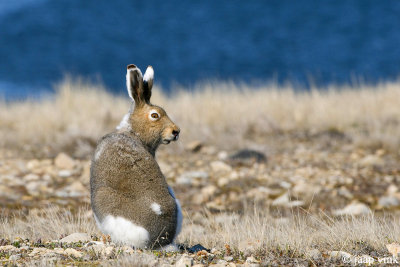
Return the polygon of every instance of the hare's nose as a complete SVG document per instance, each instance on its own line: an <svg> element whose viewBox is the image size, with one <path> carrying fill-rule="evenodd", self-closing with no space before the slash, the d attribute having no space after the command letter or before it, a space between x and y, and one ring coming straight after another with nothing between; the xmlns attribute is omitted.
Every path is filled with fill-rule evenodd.
<svg viewBox="0 0 400 267"><path fill-rule="evenodd" d="M179 135L180 131L180 129L174 129L172 132L173 135L175 136Z"/></svg>
<svg viewBox="0 0 400 267"><path fill-rule="evenodd" d="M177 136L179 134L180 130L179 129L177 130L172 130L172 134L175 136Z"/></svg>

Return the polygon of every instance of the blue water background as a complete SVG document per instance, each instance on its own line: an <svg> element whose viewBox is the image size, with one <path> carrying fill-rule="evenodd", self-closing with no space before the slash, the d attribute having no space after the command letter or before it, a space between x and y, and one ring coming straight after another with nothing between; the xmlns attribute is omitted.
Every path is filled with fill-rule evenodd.
<svg viewBox="0 0 400 267"><path fill-rule="evenodd" d="M296 87L307 88L312 84L323 86L331 84L372 83L397 79L400 73L400 1L345 0L325 1L310 0L300 1L199 1L171 1L81 0L0 0L0 94L10 99L34 96L44 91L50 91L53 84L63 79L66 74L84 77L95 82L100 81L114 92L125 91L125 68L127 64L134 63L143 69L150 64L154 67L157 82L169 91L177 83L188 87L205 80L232 80L252 83L259 82L293 83Z"/></svg>

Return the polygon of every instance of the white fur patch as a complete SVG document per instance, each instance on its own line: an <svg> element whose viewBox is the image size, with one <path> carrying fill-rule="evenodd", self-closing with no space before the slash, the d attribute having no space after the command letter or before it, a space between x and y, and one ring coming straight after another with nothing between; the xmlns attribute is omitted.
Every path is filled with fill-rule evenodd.
<svg viewBox="0 0 400 267"><path fill-rule="evenodd" d="M98 223L100 230L105 234L110 235L113 242L119 244L123 244L136 247L134 248L144 248L147 244L149 240L149 232L144 228L135 224L128 220L122 217L115 217L111 215L107 215L102 222ZM95 216L96 222L98 222L98 220Z"/></svg>
<svg viewBox="0 0 400 267"><path fill-rule="evenodd" d="M104 148L106 145L105 143L101 143L99 147L97 148L94 159L96 162L99 159L103 152Z"/></svg>
<svg viewBox="0 0 400 267"><path fill-rule="evenodd" d="M150 65L146 70L144 75L143 78L144 81L148 81L154 78L154 71L152 67Z"/></svg>
<svg viewBox="0 0 400 267"><path fill-rule="evenodd" d="M175 199L177 210L177 225L175 233L174 240L175 240L178 235L181 231L182 226L183 216L180 203L178 199L176 199L173 189L169 186L168 185L168 189L171 196Z"/></svg>
<svg viewBox="0 0 400 267"><path fill-rule="evenodd" d="M157 215L161 215L162 214L161 207L159 204L154 202L154 203L151 204L151 208Z"/></svg>
<svg viewBox="0 0 400 267"><path fill-rule="evenodd" d="M158 110L153 109L151 110L150 111L148 116L151 121L155 121L159 119L160 118L160 114L156 111ZM155 113L159 116L157 118L153 118L151 115L154 113Z"/></svg>
<svg viewBox="0 0 400 267"><path fill-rule="evenodd" d="M131 129L129 122L129 118L130 114L129 113L125 115L124 116L120 123L116 128L118 130L126 129L129 130Z"/></svg>

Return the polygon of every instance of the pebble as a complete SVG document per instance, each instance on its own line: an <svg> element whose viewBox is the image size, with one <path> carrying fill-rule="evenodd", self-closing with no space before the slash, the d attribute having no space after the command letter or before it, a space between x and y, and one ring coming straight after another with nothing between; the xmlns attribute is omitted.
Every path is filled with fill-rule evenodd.
<svg viewBox="0 0 400 267"><path fill-rule="evenodd" d="M21 258L21 254L14 254L16 255L11 255L9 258L10 261L16 261L20 259Z"/></svg>
<svg viewBox="0 0 400 267"><path fill-rule="evenodd" d="M76 258L81 258L83 255L83 253L76 250L72 248L68 248L66 249L65 250L65 254L69 256L72 256Z"/></svg>
<svg viewBox="0 0 400 267"><path fill-rule="evenodd" d="M59 153L61 154L58 154L54 161L55 165L60 169L65 169L69 170L74 168L75 164L74 160L71 157L64 153Z"/></svg>
<svg viewBox="0 0 400 267"><path fill-rule="evenodd" d="M225 163L221 161L214 161L210 163L211 168L214 172L219 173L219 172L224 173L232 171L232 167Z"/></svg>
<svg viewBox="0 0 400 267"><path fill-rule="evenodd" d="M233 164L240 165L250 166L256 163L260 163L265 162L267 161L267 157L262 153L254 150L246 149L242 149L230 156L229 155L229 159Z"/></svg>
<svg viewBox="0 0 400 267"><path fill-rule="evenodd" d="M386 247L390 254L391 253L393 256L394 257L398 257L400 253L400 245L397 243L390 243L392 244L387 244Z"/></svg>
<svg viewBox="0 0 400 267"><path fill-rule="evenodd" d="M175 266L178 267L191 267L193 264L193 260L190 256L183 254L177 262Z"/></svg>
<svg viewBox="0 0 400 267"><path fill-rule="evenodd" d="M332 251L328 253L331 258L340 259L346 259L348 262L352 257L352 255L351 254L344 251Z"/></svg>
<svg viewBox="0 0 400 267"><path fill-rule="evenodd" d="M209 178L209 174L207 172L199 171L193 171L191 172L186 172L180 175L176 181L177 184L187 185L191 185L195 179L205 180Z"/></svg>
<svg viewBox="0 0 400 267"><path fill-rule="evenodd" d="M386 208L396 207L400 206L400 199L394 196L384 196L379 198L378 203L381 207Z"/></svg>
<svg viewBox="0 0 400 267"><path fill-rule="evenodd" d="M91 238L89 234L85 233L73 233L61 239L60 242L66 243L83 242L87 242L91 241Z"/></svg>
<svg viewBox="0 0 400 267"><path fill-rule="evenodd" d="M352 203L348 205L345 208L334 211L333 214L337 216L350 215L355 215L353 216L359 215L363 215L370 214L371 212L371 210L366 204L362 203Z"/></svg>
<svg viewBox="0 0 400 267"><path fill-rule="evenodd" d="M203 146L203 143L200 141L196 140L194 141L193 141L187 144L185 148L186 148L186 150L193 152L199 152Z"/></svg>
<svg viewBox="0 0 400 267"><path fill-rule="evenodd" d="M311 249L307 251L306 254L307 257L313 260L318 260L322 258L322 256L321 252L317 249Z"/></svg>

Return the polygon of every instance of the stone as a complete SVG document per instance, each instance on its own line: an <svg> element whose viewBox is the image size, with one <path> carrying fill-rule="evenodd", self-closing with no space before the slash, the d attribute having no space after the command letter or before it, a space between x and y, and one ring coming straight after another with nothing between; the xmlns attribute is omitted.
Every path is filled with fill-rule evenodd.
<svg viewBox="0 0 400 267"><path fill-rule="evenodd" d="M210 163L211 168L214 172L218 173L220 172L224 173L232 171L232 167L225 163L221 161L214 161Z"/></svg>
<svg viewBox="0 0 400 267"><path fill-rule="evenodd" d="M390 254L391 253L393 256L394 257L398 257L400 253L400 245L397 243L390 243L392 244L387 244L386 247Z"/></svg>
<svg viewBox="0 0 400 267"><path fill-rule="evenodd" d="M355 216L359 215L363 215L370 214L371 212L371 210L366 204L362 203L351 203L344 208L339 210L334 211L333 214L337 216L350 215Z"/></svg>
<svg viewBox="0 0 400 267"><path fill-rule="evenodd" d="M104 252L105 257L110 258L114 255L114 252L115 248L111 246L109 246L105 248L103 254Z"/></svg>
<svg viewBox="0 0 400 267"><path fill-rule="evenodd" d="M273 206L286 206L289 202L289 194L287 193L284 194L275 199L272 203Z"/></svg>
<svg viewBox="0 0 400 267"><path fill-rule="evenodd" d="M203 143L200 141L196 140L194 141L193 141L187 144L185 148L186 148L186 150L193 152L199 152L203 146Z"/></svg>
<svg viewBox="0 0 400 267"><path fill-rule="evenodd" d="M396 207L400 206L400 199L394 196L382 196L384 197L380 197L378 201L379 206L383 207L384 208L389 208Z"/></svg>
<svg viewBox="0 0 400 267"><path fill-rule="evenodd" d="M259 261L257 260L252 256L248 257L246 259L247 264L248 263L259 263Z"/></svg>
<svg viewBox="0 0 400 267"><path fill-rule="evenodd" d="M76 250L72 248L68 248L66 249L65 250L65 254L69 256L71 256L77 258L81 258L83 255L83 253Z"/></svg>
<svg viewBox="0 0 400 267"><path fill-rule="evenodd" d="M225 256L224 259L225 261L230 262L228 261L233 261L234 258L231 256Z"/></svg>
<svg viewBox="0 0 400 267"><path fill-rule="evenodd" d="M209 178L209 176L207 172L199 171L193 171L191 172L186 172L180 175L176 181L177 184L190 185L192 184L195 179L205 180Z"/></svg>
<svg viewBox="0 0 400 267"><path fill-rule="evenodd" d="M30 257L34 257L36 256L45 254L48 250L47 248L35 248L28 254Z"/></svg>
<svg viewBox="0 0 400 267"><path fill-rule="evenodd" d="M350 262L350 260L351 260L353 256L349 253L342 251L332 251L328 253L331 258L345 260L348 262Z"/></svg>
<svg viewBox="0 0 400 267"><path fill-rule="evenodd" d="M218 156L218 159L223 161L228 159L228 153L225 151L220 151L217 156Z"/></svg>
<svg viewBox="0 0 400 267"><path fill-rule="evenodd" d="M66 243L83 242L87 242L91 241L91 238L89 234L85 233L73 233L61 239L60 242Z"/></svg>
<svg viewBox="0 0 400 267"><path fill-rule="evenodd" d="M36 174L31 173L26 175L23 178L23 180L28 182L31 181L35 181L39 180L40 177Z"/></svg>
<svg viewBox="0 0 400 267"><path fill-rule="evenodd" d="M61 178L66 178L72 176L73 173L69 170L61 170L58 172L58 176L63 177Z"/></svg>
<svg viewBox="0 0 400 267"><path fill-rule="evenodd" d="M84 187L80 181L76 181L74 182L68 186L66 186L63 190L59 191L56 192L56 196L61 197L80 197L84 196L88 194L88 190Z"/></svg>
<svg viewBox="0 0 400 267"><path fill-rule="evenodd" d="M59 154L58 154L54 161L55 165L60 169L65 169L69 170L73 169L75 165L75 161L70 157L66 154L65 153L61 153Z"/></svg>
<svg viewBox="0 0 400 267"><path fill-rule="evenodd" d="M178 267L191 267L193 264L193 259L189 256L185 254L180 257L180 258L177 262L175 266Z"/></svg>
<svg viewBox="0 0 400 267"><path fill-rule="evenodd" d="M366 156L360 160L360 165L365 166L382 166L384 163L383 159L378 156L374 155L368 155Z"/></svg>
<svg viewBox="0 0 400 267"><path fill-rule="evenodd" d="M254 164L255 163L265 163L267 160L266 156L262 153L254 150L246 149L242 149L233 154L229 156L229 160L232 164L237 165L250 166Z"/></svg>
<svg viewBox="0 0 400 267"><path fill-rule="evenodd" d="M15 247L11 245L7 245L3 246L0 246L0 252L6 252L10 253L11 252L17 252L21 249Z"/></svg>
<svg viewBox="0 0 400 267"><path fill-rule="evenodd" d="M40 165L40 164L39 160L35 159L28 161L26 165L26 167L30 170L37 169Z"/></svg>
<svg viewBox="0 0 400 267"><path fill-rule="evenodd" d="M243 252L244 256L251 256L252 253L258 249L262 247L263 244L262 244L261 240L258 240L253 239L249 240L244 240L239 242L238 247L239 251L242 252Z"/></svg>
<svg viewBox="0 0 400 267"><path fill-rule="evenodd" d="M306 255L309 259L314 260L318 260L322 258L322 253L317 249L311 249L307 251L306 250Z"/></svg>
<svg viewBox="0 0 400 267"><path fill-rule="evenodd" d="M21 258L21 254L14 254L16 255L11 255L9 258L10 261L16 261L20 259Z"/></svg>

